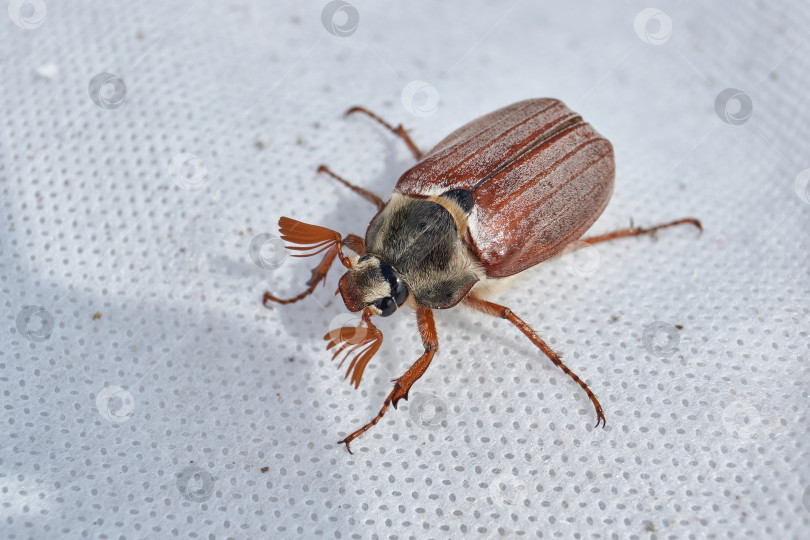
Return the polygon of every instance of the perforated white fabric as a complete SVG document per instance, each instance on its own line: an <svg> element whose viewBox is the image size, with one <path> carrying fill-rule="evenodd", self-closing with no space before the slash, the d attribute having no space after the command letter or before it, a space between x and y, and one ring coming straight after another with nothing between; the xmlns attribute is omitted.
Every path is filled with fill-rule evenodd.
<svg viewBox="0 0 810 540"><path fill-rule="evenodd" d="M0 194L0 300L4 324L0 332L0 536L7 538L512 538L807 538L810 531L808 276L810 12L808 2L684 2L652 8L635 2L164 2L12 1L0 18ZM375 208L315 169L320 164L383 196L413 161L405 145L367 117L341 117L349 106L362 104L394 124L402 122L424 150L467 121L522 98L559 97L614 143L617 167L615 196L591 233L694 216L703 220L703 235L687 226L580 250L520 275L494 297L535 327L602 401L608 426L594 430L595 412L582 390L506 322L456 308L436 315L441 350L409 398L353 444L353 456L335 442L373 417L397 378L423 350L411 312L375 321L386 337L357 391L344 378L322 340L328 329L352 320L335 291L340 264L311 298L296 305L263 308L263 291L289 296L301 291L315 260L288 257L278 244L276 223L281 215L362 235Z"/></svg>

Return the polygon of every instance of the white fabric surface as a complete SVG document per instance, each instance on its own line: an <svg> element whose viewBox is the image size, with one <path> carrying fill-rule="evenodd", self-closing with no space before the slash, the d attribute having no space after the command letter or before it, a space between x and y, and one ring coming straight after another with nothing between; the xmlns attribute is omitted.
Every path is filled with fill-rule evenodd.
<svg viewBox="0 0 810 540"><path fill-rule="evenodd" d="M807 538L810 530L808 427L808 181L810 51L808 2L661 2L662 14L634 1L432 3L352 0L351 6L333 4L334 35L322 21L326 2L13 2L0 23L0 194L0 288L4 325L0 334L0 535L7 538L272 537L379 538L505 537L652 538ZM441 349L410 398L346 451L335 441L372 418L397 377L421 354L412 313L376 320L386 338L357 391L344 381L322 339L328 328L350 319L335 291L340 266L307 302L267 310L259 304L263 291L297 294L315 262L281 257L263 270L249 256L250 239L275 230L280 215L362 235L374 209L315 169L320 163L384 195L413 161L404 145L367 118L342 118L345 108L361 103L395 124L402 122L425 150L466 121L522 98L560 97L614 143L618 172L614 196L592 233L695 215L704 222L704 234L683 226L648 237L621 240L543 264L494 297L530 322L592 388L606 409L607 429L593 429L595 415L584 393L510 325L459 308L436 314ZM730 87L746 94L727 108L728 123L716 112L715 98Z"/></svg>

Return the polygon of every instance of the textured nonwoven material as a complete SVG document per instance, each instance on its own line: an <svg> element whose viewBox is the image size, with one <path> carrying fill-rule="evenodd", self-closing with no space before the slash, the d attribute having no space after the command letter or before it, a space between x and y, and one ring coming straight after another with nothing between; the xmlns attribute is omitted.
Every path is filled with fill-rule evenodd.
<svg viewBox="0 0 810 540"><path fill-rule="evenodd" d="M810 5L806 2L568 2L208 2L11 0L0 16L0 304L0 536L7 538L806 538L810 535L809 362L810 99ZM361 236L376 208L317 170L319 164L386 198L399 176L415 162L403 142L365 116L342 117L348 107L361 104L395 125L402 123L423 150L475 117L520 100L545 96L561 99L614 144L617 168L614 196L589 234L695 216L704 223L702 235L690 225L579 249L520 274L491 297L529 322L599 396L608 423L602 430L584 392L507 322L459 308L436 312L440 350L409 396L347 450L336 442L372 418L399 377L423 351L412 311L374 319L385 339L355 390L325 348L324 333L356 319L336 296L339 263L311 297L295 305L262 307L263 292L290 296L302 291L316 260L290 257L277 237L281 215Z"/></svg>

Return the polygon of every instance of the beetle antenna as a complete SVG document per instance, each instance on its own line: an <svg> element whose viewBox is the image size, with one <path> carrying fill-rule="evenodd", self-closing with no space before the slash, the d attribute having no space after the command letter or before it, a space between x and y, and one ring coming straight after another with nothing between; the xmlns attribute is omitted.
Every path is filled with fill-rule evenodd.
<svg viewBox="0 0 810 540"><path fill-rule="evenodd" d="M352 353L356 353L349 364L345 377L347 378L351 375L351 383L358 389L364 371L368 363L381 346L383 337L382 332L373 325L370 320L372 313L370 308L365 308L359 325L355 327L342 327L331 330L323 338L328 341L327 350L337 347L333 355L332 360L345 351L344 355L339 364L339 368Z"/></svg>
<svg viewBox="0 0 810 540"><path fill-rule="evenodd" d="M351 260L342 253L342 236L337 232L321 226L308 224L282 216L279 221L279 227L282 239L292 244L301 244L297 246L288 245L286 249L298 251L310 251L306 253L292 255L298 257L313 256L326 250L333 246L338 246L338 256L345 267L351 268Z"/></svg>

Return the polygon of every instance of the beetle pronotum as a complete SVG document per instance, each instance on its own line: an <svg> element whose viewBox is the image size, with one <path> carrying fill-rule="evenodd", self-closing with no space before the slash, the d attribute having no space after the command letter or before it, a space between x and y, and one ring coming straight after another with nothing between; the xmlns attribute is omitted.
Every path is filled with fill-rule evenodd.
<svg viewBox="0 0 810 540"><path fill-rule="evenodd" d="M326 334L327 349L335 348L333 359L345 352L341 364L354 352L346 374L357 388L366 366L382 344L382 334L370 321L372 315L388 316L404 305L414 309L425 352L395 383L375 418L340 441L351 453L350 442L379 422L391 404L395 409L399 400L406 399L412 386L425 372L439 347L432 309L446 309L458 304L508 320L585 391L596 410L597 425L606 423L602 407L593 392L561 359L532 328L509 309L484 298L485 286L531 267L558 254L581 237L603 212L613 191L615 171L612 145L559 100L544 98L518 102L476 119L455 131L423 155L400 124L396 128L362 107L351 108L346 114L365 113L402 139L419 162L400 177L388 201L339 177L322 164L319 169L378 207L364 238L351 234L344 237L332 230L283 217L278 221L282 237L300 258L326 252L321 262L312 272L306 291L286 300L265 292L262 304L296 302L311 294L326 275L337 256L348 270L339 280L339 291L348 310L362 313L359 326L334 329ZM687 218L648 228L634 227L580 240L587 245L647 233L687 222L702 230L699 220ZM357 253L352 257L342 253L344 246Z"/></svg>

